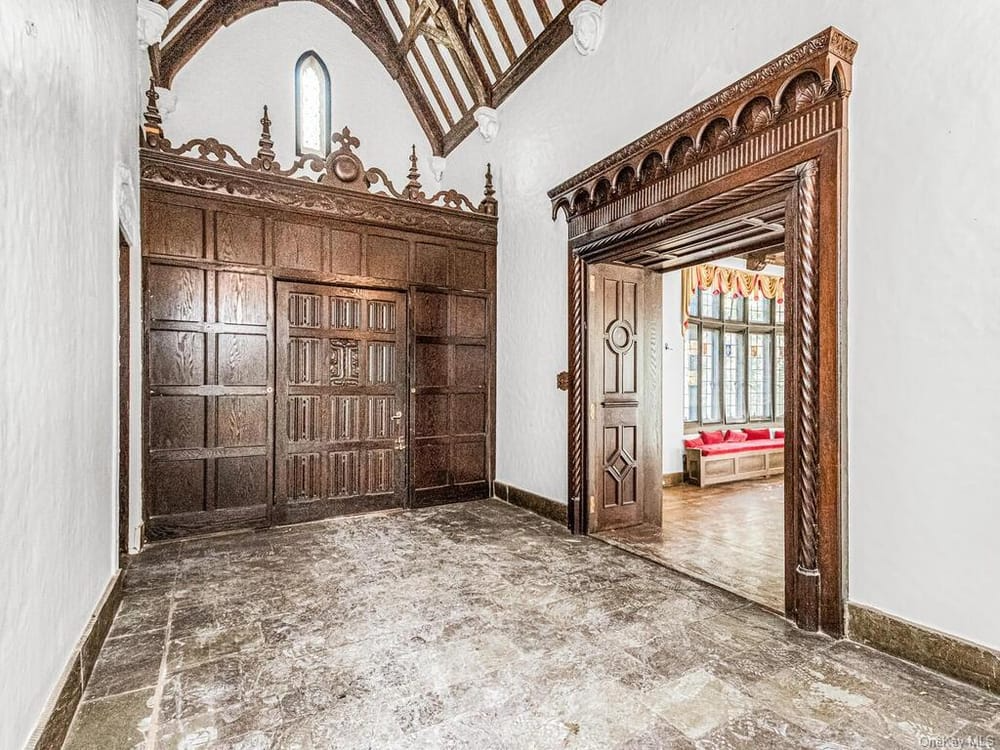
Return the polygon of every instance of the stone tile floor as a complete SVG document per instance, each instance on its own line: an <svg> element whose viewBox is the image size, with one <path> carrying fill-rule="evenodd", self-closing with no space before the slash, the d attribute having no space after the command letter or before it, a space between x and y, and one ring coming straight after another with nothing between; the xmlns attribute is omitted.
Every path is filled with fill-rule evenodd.
<svg viewBox="0 0 1000 750"><path fill-rule="evenodd" d="M751 480L704 487L687 484L663 489L662 528L645 525L603 532L597 536L640 554L663 562L672 568L717 585L778 611L784 611L784 482L779 478Z"/></svg>
<svg viewBox="0 0 1000 750"><path fill-rule="evenodd" d="M67 740L68 748L242 748L476 748L855 748L988 747L1000 737L1000 699L850 643L802 633L757 606L592 539L572 537L556 524L495 500L408 512L358 517L156 546L136 557L129 571L126 594Z"/></svg>

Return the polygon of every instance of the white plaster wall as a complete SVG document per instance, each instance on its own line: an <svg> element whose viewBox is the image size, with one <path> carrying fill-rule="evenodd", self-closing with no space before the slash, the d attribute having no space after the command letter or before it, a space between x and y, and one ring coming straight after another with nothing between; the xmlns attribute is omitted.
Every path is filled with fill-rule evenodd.
<svg viewBox="0 0 1000 750"><path fill-rule="evenodd" d="M1000 152L994 145L1000 122L1000 53L995 41L1000 5L989 0L943 5L935 0L883 4L857 0L759 0L753 3L708 0L698 3L611 0L605 7L609 27L598 55L581 59L568 42L500 108L502 126L498 140L486 147L475 134L450 157L451 176L468 191L478 186L482 163L489 159L501 168L498 389L498 479L560 500L565 497L565 394L553 389L554 373L566 367L565 225L551 222L546 190L829 25L835 24L860 41L852 95L849 239L849 599L994 647L1000 646L1000 600L990 574L1000 568L1000 498L995 469L1000 440L1000 383L996 348L985 343L1000 339L1000 318L990 311L1000 279L1000 214L995 210Z"/></svg>
<svg viewBox="0 0 1000 750"><path fill-rule="evenodd" d="M0 748L21 748L32 732L75 645L117 565L117 223L114 167L122 161L136 174L136 11L134 2L4 0L0 5L0 165L0 264L3 268L0 310L0 593Z"/></svg>
<svg viewBox="0 0 1000 750"><path fill-rule="evenodd" d="M315 2L287 2L252 13L217 32L176 75L171 89L178 97L177 109L164 123L165 133L175 146L191 138L214 137L233 146L247 158L257 153L263 105L268 105L275 151L281 164L288 166L295 160L294 67L302 53L313 49L326 64L332 81L332 131L339 132L346 124L361 141L358 153L366 165L380 167L401 187L409 166L410 145L417 145L423 185L436 184L426 163L431 148L401 90L372 52L332 13Z"/></svg>

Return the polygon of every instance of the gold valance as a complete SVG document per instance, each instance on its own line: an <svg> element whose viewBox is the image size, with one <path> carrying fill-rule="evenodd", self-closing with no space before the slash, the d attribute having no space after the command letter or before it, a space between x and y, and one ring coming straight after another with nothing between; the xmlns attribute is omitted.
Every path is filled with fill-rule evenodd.
<svg viewBox="0 0 1000 750"><path fill-rule="evenodd" d="M683 324L686 329L688 322L688 312L692 297L701 290L711 291L717 294L731 294L738 297L753 298L763 297L784 302L785 278L732 268L705 264L682 270L682 308Z"/></svg>

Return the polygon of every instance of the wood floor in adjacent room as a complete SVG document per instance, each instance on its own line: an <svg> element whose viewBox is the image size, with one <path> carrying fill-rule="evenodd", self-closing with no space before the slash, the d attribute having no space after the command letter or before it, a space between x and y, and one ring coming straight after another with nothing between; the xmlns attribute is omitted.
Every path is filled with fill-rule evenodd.
<svg viewBox="0 0 1000 750"><path fill-rule="evenodd" d="M663 489L662 529L646 526L603 532L599 536L643 555L662 561L670 567L715 584L780 612L784 612L784 495L783 482L780 478L737 482L706 487L685 484Z"/></svg>
<svg viewBox="0 0 1000 750"><path fill-rule="evenodd" d="M136 557L129 571L126 594L66 744L72 749L159 748L289 749L532 748L808 748L880 750L926 747L1000 734L1000 699L850 643L802 633L760 607L593 539L570 536L561 526L495 500L393 514L358 517L159 546Z"/></svg>

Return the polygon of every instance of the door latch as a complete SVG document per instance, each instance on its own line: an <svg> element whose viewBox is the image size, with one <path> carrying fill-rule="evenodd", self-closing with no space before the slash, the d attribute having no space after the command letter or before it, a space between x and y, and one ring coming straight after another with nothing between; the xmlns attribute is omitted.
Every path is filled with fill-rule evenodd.
<svg viewBox="0 0 1000 750"><path fill-rule="evenodd" d="M404 436L400 436L396 438L395 445L395 450L400 451L405 451L407 446L405 440Z"/></svg>

